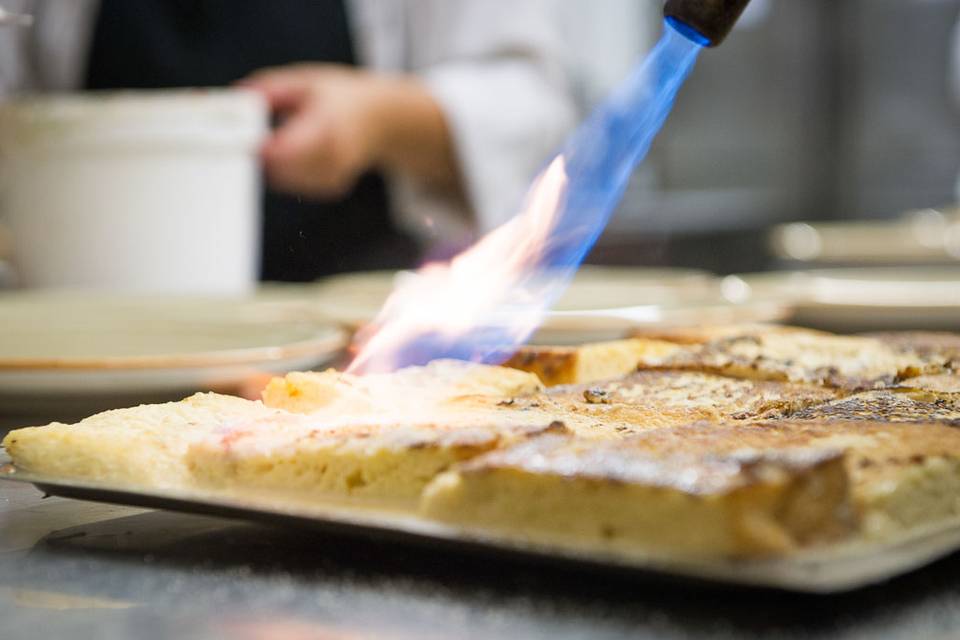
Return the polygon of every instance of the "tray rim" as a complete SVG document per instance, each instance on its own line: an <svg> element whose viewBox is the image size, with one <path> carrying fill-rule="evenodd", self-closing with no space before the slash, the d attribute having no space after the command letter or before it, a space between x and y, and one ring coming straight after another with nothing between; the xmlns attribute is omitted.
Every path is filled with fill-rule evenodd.
<svg viewBox="0 0 960 640"><path fill-rule="evenodd" d="M46 494L74 499L293 526L357 535L385 538L423 544L443 544L446 548L503 553L529 560L654 577L742 588L768 589L799 593L830 594L851 591L881 583L932 563L960 549L960 516L908 530L901 535L883 540L860 539L771 559L721 559L685 558L647 553L626 553L536 541L494 530L450 525L405 511L319 500L297 502L269 493L252 499L214 490L181 490L165 488L125 487L34 473L17 468L0 447L0 480L31 484ZM265 504L279 499L283 504Z"/></svg>

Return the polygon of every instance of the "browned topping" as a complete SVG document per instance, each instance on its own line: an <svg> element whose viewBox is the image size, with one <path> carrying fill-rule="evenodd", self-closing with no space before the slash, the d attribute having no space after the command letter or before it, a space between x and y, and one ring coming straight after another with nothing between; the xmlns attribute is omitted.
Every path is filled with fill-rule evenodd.
<svg viewBox="0 0 960 640"><path fill-rule="evenodd" d="M707 343L719 339L743 336L758 336L773 333L784 333L818 335L828 335L817 331L801 328L782 325L768 324L735 324L731 325L707 325L684 327L664 327L635 329L632 333L633 337L661 340L678 344L694 345Z"/></svg>
<svg viewBox="0 0 960 640"><path fill-rule="evenodd" d="M782 331L724 337L689 347L670 356L661 363L661 368L713 372L737 377L810 383L848 390L857 390L887 387L895 383L900 376L923 368L923 362L906 354L897 352L876 340L860 337L838 336L813 332L793 331Z"/></svg>
<svg viewBox="0 0 960 640"><path fill-rule="evenodd" d="M567 477L617 483L632 483L671 488L695 495L729 491L737 487L775 480L783 473L791 474L843 456L838 449L791 447L769 452L749 449L712 451L695 446L685 452L681 443L668 433L674 429L665 429L615 442L584 441L562 436L545 436L526 441L513 447L492 452L461 465L461 472L468 473L492 469L517 468L533 473L553 474Z"/></svg>
<svg viewBox="0 0 960 640"><path fill-rule="evenodd" d="M904 332L880 332L863 335L880 340L901 353L914 354L925 359L932 365L944 365L949 366L960 361L960 334L941 332L906 331Z"/></svg>
<svg viewBox="0 0 960 640"><path fill-rule="evenodd" d="M950 401L944 398L926 398L908 391L888 390L877 390L858 393L847 397L816 405L805 407L795 411L787 411L782 414L792 419L833 421L838 420L863 420L887 422L940 422L960 427L960 400Z"/></svg>
<svg viewBox="0 0 960 640"><path fill-rule="evenodd" d="M812 385L758 380L745 380L703 372L643 370L603 384L560 386L547 391L546 397L555 402L558 409L613 422L620 421L628 425L623 431L682 424L702 420L717 422L734 418L743 420L790 411L835 399L837 391Z"/></svg>
<svg viewBox="0 0 960 640"><path fill-rule="evenodd" d="M577 352L575 348L557 347L544 348L530 347L524 347L505 363L504 366L521 370L536 374L545 384L562 384L574 381Z"/></svg>

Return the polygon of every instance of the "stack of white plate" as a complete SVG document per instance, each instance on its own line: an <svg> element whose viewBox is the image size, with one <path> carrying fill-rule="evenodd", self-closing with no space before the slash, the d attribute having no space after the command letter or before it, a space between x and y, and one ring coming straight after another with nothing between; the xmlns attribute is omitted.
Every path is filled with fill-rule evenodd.
<svg viewBox="0 0 960 640"><path fill-rule="evenodd" d="M289 305L258 299L179 297L125 297L71 293L10 293L0 295L0 413L47 415L67 405L81 412L91 405L108 405L178 397L199 390L238 391L246 382L266 374L313 368L340 354L348 335L334 323L319 320Z"/></svg>
<svg viewBox="0 0 960 640"><path fill-rule="evenodd" d="M617 338L629 334L632 329L644 326L709 323L771 321L784 317L787 312L782 303L753 299L742 302L730 302L721 295L720 280L708 272L683 269L584 266L580 269L565 294L546 318L532 341L545 344L566 344ZM311 285L276 285L267 288L267 294L278 299L292 299L309 304L318 315L353 329L373 320L396 283L411 274L407 272L369 272L335 276Z"/></svg>
<svg viewBox="0 0 960 640"><path fill-rule="evenodd" d="M950 264L960 259L960 205L935 209L931 208L907 212L898 217L887 220L797 222L776 226L770 234L770 247L774 256L782 260L802 264L806 267L887 265L894 264Z"/></svg>
<svg viewBox="0 0 960 640"><path fill-rule="evenodd" d="M888 329L916 329L960 331L960 267L890 267L886 268L855 268L788 271L730 276L724 279L722 286L725 297L733 302L747 302L751 300L778 301L794 309L790 322L846 332Z"/></svg>

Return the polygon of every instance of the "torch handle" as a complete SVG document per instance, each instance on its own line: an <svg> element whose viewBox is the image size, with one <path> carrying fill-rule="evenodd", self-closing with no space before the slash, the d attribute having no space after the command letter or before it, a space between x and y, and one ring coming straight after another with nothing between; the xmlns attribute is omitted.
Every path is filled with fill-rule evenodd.
<svg viewBox="0 0 960 640"><path fill-rule="evenodd" d="M668 21L678 22L693 29L706 40L706 46L714 47L718 45L725 39L748 4L749 0L667 0L664 9L664 14Z"/></svg>

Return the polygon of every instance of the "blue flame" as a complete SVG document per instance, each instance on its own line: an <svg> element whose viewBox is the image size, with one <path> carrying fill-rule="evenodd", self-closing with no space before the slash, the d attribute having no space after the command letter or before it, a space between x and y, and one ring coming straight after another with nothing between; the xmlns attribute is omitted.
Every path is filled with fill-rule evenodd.
<svg viewBox="0 0 960 640"><path fill-rule="evenodd" d="M621 199L634 170L646 156L654 139L667 119L679 90L692 69L703 46L675 30L668 22L659 42L647 57L613 93L572 135L563 148L568 178L567 193L557 217L550 249L540 266L555 273L563 269L571 277L599 237ZM551 303L563 292L561 287Z"/></svg>
<svg viewBox="0 0 960 640"><path fill-rule="evenodd" d="M703 47L710 47L711 42L708 38L691 26L673 17L667 17L666 22L667 26L672 28L693 42Z"/></svg>
<svg viewBox="0 0 960 640"><path fill-rule="evenodd" d="M496 364L510 356L516 346L526 341L569 284L575 272L608 223L625 190L635 167L643 160L671 110L677 94L694 65L703 43L667 24L663 35L653 50L567 140L560 153L566 182L556 210L552 210L548 235L500 295L472 319L466 332L423 331L400 342L384 338L377 345L376 335L364 344L351 370L365 372L390 370L443 357ZM528 209L479 242L496 243L514 256L529 247L523 216L536 215ZM392 305L389 301L375 324L400 336L400 325L417 326L410 305ZM446 279L433 288L425 284L420 293L428 296L445 295L444 287L454 286ZM494 273L499 264L481 265ZM530 194L536 195L536 184Z"/></svg>

